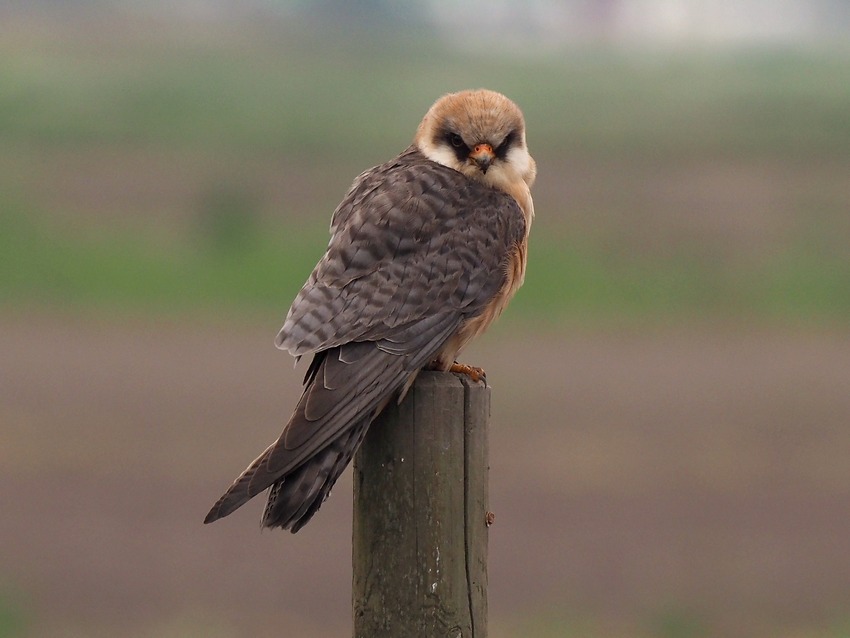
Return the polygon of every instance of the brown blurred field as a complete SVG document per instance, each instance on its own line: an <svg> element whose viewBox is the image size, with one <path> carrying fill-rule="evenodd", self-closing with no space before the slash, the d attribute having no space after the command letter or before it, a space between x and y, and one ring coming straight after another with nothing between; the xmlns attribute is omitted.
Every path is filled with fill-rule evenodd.
<svg viewBox="0 0 850 638"><path fill-rule="evenodd" d="M562 57L491 58L451 51L423 34L365 39L273 21L205 21L90 12L7 12L0 26L0 530L0 637L347 636L350 632L350 476L347 472L316 519L298 535L259 531L259 502L210 527L200 524L208 508L239 470L279 433L299 392L302 370L271 344L291 298L320 254L330 213L356 173L402 149L429 102L443 91L486 84L515 96L527 113L531 148L540 166L528 282L498 326L463 357L486 368L493 391L491 443L490 621L492 637L837 638L850 635L850 91L847 52L776 51L686 55L575 50Z"/></svg>
<svg viewBox="0 0 850 638"><path fill-rule="evenodd" d="M470 352L468 358L486 367L493 386L491 497L497 520L491 531L491 619L493 635L841 636L850 585L850 431L846 428L850 405L850 343L844 335L685 329L652 334L531 334L508 323ZM200 525L207 507L237 471L275 435L298 391L298 371L270 346L270 331L259 325L223 326L144 322L121 325L29 315L3 318L0 340L4 361L0 400L2 422L3 575L17 590L34 636L214 636L267 635L347 636L350 604L350 477L348 473L314 522L298 535L258 531L259 502L211 527Z"/></svg>

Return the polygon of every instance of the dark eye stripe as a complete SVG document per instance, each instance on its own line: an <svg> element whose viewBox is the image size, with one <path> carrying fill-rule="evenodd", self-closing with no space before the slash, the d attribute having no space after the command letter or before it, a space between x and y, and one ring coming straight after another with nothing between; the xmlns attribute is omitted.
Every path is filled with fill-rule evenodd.
<svg viewBox="0 0 850 638"><path fill-rule="evenodd" d="M441 138L446 142L455 154L459 162L464 162L471 152L469 148L460 135L450 130L444 132L440 135L438 135L438 139Z"/></svg>
<svg viewBox="0 0 850 638"><path fill-rule="evenodd" d="M505 157L516 137L516 130L509 132L502 142L495 150L496 156L501 159Z"/></svg>

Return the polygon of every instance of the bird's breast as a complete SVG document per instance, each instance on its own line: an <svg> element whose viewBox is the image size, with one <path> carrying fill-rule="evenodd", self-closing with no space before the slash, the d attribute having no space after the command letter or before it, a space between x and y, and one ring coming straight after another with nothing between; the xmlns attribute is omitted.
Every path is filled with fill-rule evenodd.
<svg viewBox="0 0 850 638"><path fill-rule="evenodd" d="M526 237L515 245L506 263L505 282L490 302L486 305L481 313L465 321L458 330L446 343L437 358L437 368L447 370L456 359L458 355L468 343L484 332L501 314L524 281L526 265L527 245L527 233Z"/></svg>

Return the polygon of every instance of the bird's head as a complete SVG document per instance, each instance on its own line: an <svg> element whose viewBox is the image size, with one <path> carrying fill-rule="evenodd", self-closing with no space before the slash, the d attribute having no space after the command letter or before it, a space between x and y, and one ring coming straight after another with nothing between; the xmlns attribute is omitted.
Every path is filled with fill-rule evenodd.
<svg viewBox="0 0 850 638"><path fill-rule="evenodd" d="M520 109L509 99L497 92L482 89L461 91L443 96L432 105L419 126L413 143L427 158L503 191L513 192L518 179L530 188L535 178L537 165L527 150L524 119Z"/></svg>

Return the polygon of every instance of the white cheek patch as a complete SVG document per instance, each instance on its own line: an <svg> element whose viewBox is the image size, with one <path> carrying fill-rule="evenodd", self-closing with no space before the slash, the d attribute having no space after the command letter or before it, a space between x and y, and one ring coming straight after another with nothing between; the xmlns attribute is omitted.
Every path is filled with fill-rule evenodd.
<svg viewBox="0 0 850 638"><path fill-rule="evenodd" d="M527 175L531 168L531 159L529 154L524 148L514 147L508 151L506 158L507 163L511 165L516 172L520 175Z"/></svg>
<svg viewBox="0 0 850 638"><path fill-rule="evenodd" d="M450 149L442 145L436 146L430 143L421 145L420 149L425 157L432 161L453 169L458 170L458 162L455 153Z"/></svg>

